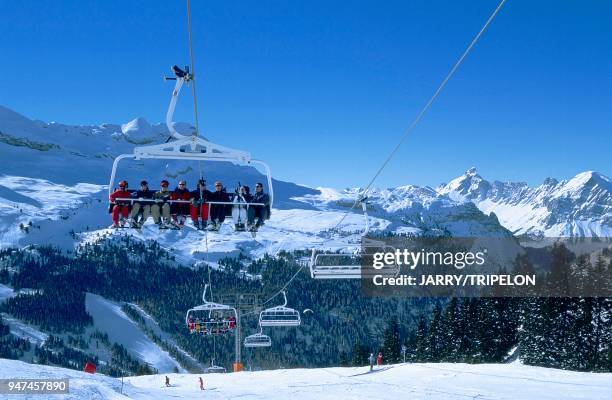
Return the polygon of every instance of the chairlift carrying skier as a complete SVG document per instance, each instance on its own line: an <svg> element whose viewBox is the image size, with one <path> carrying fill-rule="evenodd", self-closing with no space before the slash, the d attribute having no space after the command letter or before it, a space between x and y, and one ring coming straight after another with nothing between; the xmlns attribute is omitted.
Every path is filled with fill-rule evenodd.
<svg viewBox="0 0 612 400"><path fill-rule="evenodd" d="M249 225L251 226L253 230L256 230L266 222L264 221L270 218L271 211L270 208L270 198L268 194L264 193L262 183L257 183L255 187L255 193L252 197L252 203L262 203L265 205L256 205L249 207L248 220Z"/></svg>
<svg viewBox="0 0 612 400"><path fill-rule="evenodd" d="M210 204L210 221L212 224L212 229L219 231L220 225L224 222L227 212L228 208L228 204ZM220 202L227 203L230 201L230 197L220 181L215 181L215 191L210 194L210 202Z"/></svg>
<svg viewBox="0 0 612 400"><path fill-rule="evenodd" d="M189 204L185 203L176 202L171 204L171 208L172 222L179 227L184 226L186 216L190 214ZM170 200L189 201L191 198L191 192L187 188L185 180L180 180L177 186L170 196Z"/></svg>
<svg viewBox="0 0 612 400"><path fill-rule="evenodd" d="M125 222L129 215L130 207L130 201L121 199L130 199L131 195L131 191L128 190L128 183L125 179L119 182L119 188L109 195L110 206L109 211L112 214L113 228L119 228L124 226Z"/></svg>
<svg viewBox="0 0 612 400"><path fill-rule="evenodd" d="M233 201L235 205L232 208L232 216L234 223L236 231L245 231L248 220L247 212L248 210L248 203L252 202L252 197L250 193L250 188L247 186L238 186L240 187L236 190L236 194Z"/></svg>
<svg viewBox="0 0 612 400"><path fill-rule="evenodd" d="M151 213L151 202L145 201L134 201L130 215L131 219L131 226L138 229L145 223ZM150 200L153 198L154 192L149 189L147 180L143 180L140 184L140 190L133 192L131 196L133 199Z"/></svg>
<svg viewBox="0 0 612 400"><path fill-rule="evenodd" d="M153 199L156 201L151 208L152 215L155 223L161 228L159 229L165 228L169 225L171 221L170 216L170 204L166 202L170 199L171 193L168 189L170 183L166 180L162 180L160 183L160 190L154 194ZM160 218L163 217L163 223Z"/></svg>
<svg viewBox="0 0 612 400"><path fill-rule="evenodd" d="M198 182L197 188L191 192L191 197L192 203L190 206L190 215L194 226L198 229L205 229L209 218L209 204L206 202L209 200L211 192L206 189L206 181L201 178Z"/></svg>

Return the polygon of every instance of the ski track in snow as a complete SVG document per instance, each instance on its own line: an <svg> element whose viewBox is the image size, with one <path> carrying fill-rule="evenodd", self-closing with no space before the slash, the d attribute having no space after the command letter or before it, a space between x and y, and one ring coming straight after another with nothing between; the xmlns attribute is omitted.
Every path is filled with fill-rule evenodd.
<svg viewBox="0 0 612 400"><path fill-rule="evenodd" d="M11 333L20 338L27 340L31 343L37 346L41 345L45 342L49 335L30 325L15 318L14 318L7 314L3 313L2 316L4 323L8 325Z"/></svg>
<svg viewBox="0 0 612 400"><path fill-rule="evenodd" d="M94 328L107 333L111 342L116 342L124 346L133 356L157 369L160 373L172 371L176 366L181 372L186 372L177 361L172 358L169 354L148 338L135 322L130 319L121 309L120 305L95 294L87 293L85 302L87 311L93 318L94 322Z"/></svg>
<svg viewBox="0 0 612 400"><path fill-rule="evenodd" d="M25 378L70 378L71 395L53 396L59 399L157 399L196 398L201 396L207 399L253 399L284 400L291 398L319 400L336 399L370 400L375 399L417 399L440 400L444 399L517 400L525 399L556 400L586 399L593 400L609 399L612 388L612 374L585 373L526 366L519 363L501 364L400 364L375 368L375 373L369 373L369 367L274 370L268 371L221 374L166 374L170 379L171 387L164 387L164 374L125 378L121 396L121 380L101 375L90 375L82 372L47 366L39 366L11 360L0 360L0 378L16 377ZM198 376L204 379L206 389L203 394L199 389Z"/></svg>
<svg viewBox="0 0 612 400"><path fill-rule="evenodd" d="M204 371L205 367L196 359L190 354L178 345L174 339L167 332L163 331L155 319L149 314L136 304L132 303L129 303L143 318L147 327L153 330L154 334L167 342L171 346L172 346L184 356L190 360L194 365Z"/></svg>

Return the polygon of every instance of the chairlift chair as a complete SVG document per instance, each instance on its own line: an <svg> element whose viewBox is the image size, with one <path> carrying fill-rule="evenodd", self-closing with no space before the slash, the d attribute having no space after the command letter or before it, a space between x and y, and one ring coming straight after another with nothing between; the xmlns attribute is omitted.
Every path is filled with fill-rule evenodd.
<svg viewBox="0 0 612 400"><path fill-rule="evenodd" d="M221 314L234 317L234 322L237 318L237 313L235 308L228 305L206 301L206 294L209 284L206 284L202 295L203 304L192 308L187 311L185 319L185 323L192 334L193 332L190 326L191 322L190 319L197 313L201 313L209 318L215 314ZM227 329L228 333L229 332L234 330L228 320ZM200 333L213 334L209 329L207 332L197 332Z"/></svg>
<svg viewBox="0 0 612 400"><path fill-rule="evenodd" d="M215 365L214 360L215 362L214 357L211 361L211 366L206 368L205 371L207 373L227 373L226 368L223 368L225 367Z"/></svg>
<svg viewBox="0 0 612 400"><path fill-rule="evenodd" d="M301 324L301 319L299 311L288 307L286 307L287 303L287 299L285 291L281 291L284 301L283 305L265 309L260 312L259 321L260 326L273 327L298 326Z"/></svg>
<svg viewBox="0 0 612 400"><path fill-rule="evenodd" d="M267 335L263 334L261 324L260 327L260 332L247 336L244 340L244 347L248 348L252 348L271 347L271 338Z"/></svg>
<svg viewBox="0 0 612 400"><path fill-rule="evenodd" d="M396 265L386 266L379 270L362 269L362 259L371 255L376 251L394 251L396 250L382 241L371 239L366 237L369 231L369 219L367 211L367 204L364 199L360 199L365 219L365 228L362 237L361 249L356 254L340 253L329 254L321 253L317 253L316 249L312 250L311 257L309 263L311 277L315 279L362 279L364 271L366 274L397 275L400 267Z"/></svg>
<svg viewBox="0 0 612 400"><path fill-rule="evenodd" d="M262 166L265 171L267 179L268 191L270 202L269 206L272 207L274 194L270 167L263 161L251 158L250 152L234 149L216 144L200 137L196 134L189 136L182 135L175 130L172 119L180 91L184 83L188 83L193 77L187 66L184 71L178 67L172 67L175 77L164 79L176 81L166 116L165 122L173 140L157 145L136 146L132 153L119 155L114 159L109 184L109 197L115 187L115 181L118 167L121 161L125 159L143 160L149 159L193 161L228 162L238 165ZM136 199L116 199L128 202L154 202L154 200ZM234 204L231 202L210 202L210 204ZM249 205L265 205L261 203L249 203ZM167 202L186 202L178 200L170 200Z"/></svg>
<svg viewBox="0 0 612 400"><path fill-rule="evenodd" d="M395 264L391 265L386 265L380 269L376 269L362 266L363 258L371 257L376 251L389 252L395 252L395 248L386 244L385 242L368 238L362 238L362 243L361 248L357 254L336 253L332 254L317 253L315 248L312 251L310 262L310 267L311 277L315 279L360 279L375 275L396 276L400 270L399 266Z"/></svg>

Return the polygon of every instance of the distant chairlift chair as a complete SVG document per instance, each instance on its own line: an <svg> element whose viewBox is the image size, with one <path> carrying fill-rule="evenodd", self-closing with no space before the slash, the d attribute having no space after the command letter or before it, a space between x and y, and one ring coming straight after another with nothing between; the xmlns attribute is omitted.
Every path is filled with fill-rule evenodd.
<svg viewBox="0 0 612 400"><path fill-rule="evenodd" d="M260 332L247 336L244 340L244 347L249 348L254 348L271 347L271 338L263 333L263 329L260 325Z"/></svg>
<svg viewBox="0 0 612 400"><path fill-rule="evenodd" d="M259 318L259 325L263 327L274 327L297 326L301 325L301 319L299 311L288 307L286 307L287 303L287 299L285 291L281 291L284 301L283 305L270 308L261 311Z"/></svg>
<svg viewBox="0 0 612 400"><path fill-rule="evenodd" d="M369 220L367 212L367 205L362 198L361 203L365 219L365 228L362 234L362 241L360 250L356 253L335 253L333 254L317 253L316 249L313 249L309 263L311 277L315 279L360 279L364 277L361 270L365 270L366 274L379 274L387 276L396 276L399 272L399 265L386 266L379 270L374 270L370 268L362 268L363 257L371 257L375 252L380 251L386 252L389 251L395 252L395 249L381 241L365 237L369 231Z"/></svg>
<svg viewBox="0 0 612 400"><path fill-rule="evenodd" d="M206 368L205 371L207 373L227 373L226 368L219 366L215 365L214 358L211 361L211 366Z"/></svg>
<svg viewBox="0 0 612 400"><path fill-rule="evenodd" d="M187 311L185 319L186 326L191 330L190 326L191 322L190 319L195 317L195 315L201 313L209 319L214 315L218 319L225 320L220 316L226 317L231 316L236 322L237 316L236 309L227 305L206 301L206 294L209 284L206 284L202 296L203 304L192 308ZM228 322L228 331L232 331L232 330Z"/></svg>

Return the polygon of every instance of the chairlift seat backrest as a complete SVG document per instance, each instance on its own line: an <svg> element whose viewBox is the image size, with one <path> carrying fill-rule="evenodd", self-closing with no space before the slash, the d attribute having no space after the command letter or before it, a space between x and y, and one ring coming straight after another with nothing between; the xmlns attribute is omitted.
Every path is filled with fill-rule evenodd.
<svg viewBox="0 0 612 400"><path fill-rule="evenodd" d="M247 336L244 341L244 347L250 348L259 347L271 347L271 338L267 335L260 332L252 335Z"/></svg>
<svg viewBox="0 0 612 400"><path fill-rule="evenodd" d="M260 312L259 322L261 326L299 326L301 322L301 319L299 311L283 306L279 306L267 309Z"/></svg>

